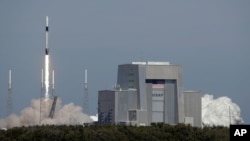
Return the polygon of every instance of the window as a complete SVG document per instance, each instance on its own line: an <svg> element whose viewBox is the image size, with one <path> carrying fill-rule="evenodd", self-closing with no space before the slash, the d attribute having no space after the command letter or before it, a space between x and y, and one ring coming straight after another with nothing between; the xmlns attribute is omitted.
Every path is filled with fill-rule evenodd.
<svg viewBox="0 0 250 141"><path fill-rule="evenodd" d="M129 74L128 72L128 76L134 76L134 73L130 72Z"/></svg>

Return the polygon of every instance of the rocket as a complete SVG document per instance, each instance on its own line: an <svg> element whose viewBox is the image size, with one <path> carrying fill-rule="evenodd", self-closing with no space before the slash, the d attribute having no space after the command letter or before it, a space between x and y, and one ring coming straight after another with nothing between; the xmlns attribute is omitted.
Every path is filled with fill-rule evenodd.
<svg viewBox="0 0 250 141"><path fill-rule="evenodd" d="M45 72L44 70L45 77L44 81L45 87L45 97L46 99L49 98L49 81L50 81L49 77L50 73L49 64L49 55L48 40L48 35L49 37L48 33L49 29L48 23L49 21L48 16L46 16L46 20L45 35L46 40L45 45Z"/></svg>
<svg viewBox="0 0 250 141"><path fill-rule="evenodd" d="M45 51L45 55L48 55L49 53L48 43L48 39L49 25L48 26L49 21L48 16L46 16L46 28L45 26L46 36L45 34L46 38L46 43L45 48L46 46Z"/></svg>

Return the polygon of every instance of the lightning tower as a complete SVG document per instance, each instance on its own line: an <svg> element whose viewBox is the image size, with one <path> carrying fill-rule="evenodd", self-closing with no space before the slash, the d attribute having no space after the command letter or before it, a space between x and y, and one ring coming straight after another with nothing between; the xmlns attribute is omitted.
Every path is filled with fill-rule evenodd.
<svg viewBox="0 0 250 141"><path fill-rule="evenodd" d="M52 70L52 87L51 96L54 97L55 95L55 85L54 74L54 70Z"/></svg>
<svg viewBox="0 0 250 141"><path fill-rule="evenodd" d="M44 116L43 115L45 109L43 108L45 108L45 104L44 99L45 98L44 95L44 73L42 68L41 73L41 91L40 106L40 118L39 123L40 125Z"/></svg>
<svg viewBox="0 0 250 141"><path fill-rule="evenodd" d="M54 69L52 72L52 91L51 98L53 98L53 103L52 103L49 115L49 118L53 118L55 111L56 104L57 100L57 96L55 96L55 86L54 73Z"/></svg>
<svg viewBox="0 0 250 141"><path fill-rule="evenodd" d="M11 70L9 70L9 78L8 89L8 93L7 108L7 116L9 116L12 112L12 91L11 76Z"/></svg>
<svg viewBox="0 0 250 141"><path fill-rule="evenodd" d="M84 108L83 106L84 111L83 112L88 115L89 114L89 110L88 97L88 90L87 75L87 69L85 69L85 74L84 89Z"/></svg>

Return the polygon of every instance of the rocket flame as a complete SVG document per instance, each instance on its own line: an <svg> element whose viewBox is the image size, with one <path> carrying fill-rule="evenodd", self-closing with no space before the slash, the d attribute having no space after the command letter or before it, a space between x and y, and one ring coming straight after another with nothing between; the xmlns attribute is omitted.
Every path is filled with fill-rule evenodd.
<svg viewBox="0 0 250 141"><path fill-rule="evenodd" d="M45 98L46 100L49 99L49 55L45 55L45 82L44 80L45 86Z"/></svg>

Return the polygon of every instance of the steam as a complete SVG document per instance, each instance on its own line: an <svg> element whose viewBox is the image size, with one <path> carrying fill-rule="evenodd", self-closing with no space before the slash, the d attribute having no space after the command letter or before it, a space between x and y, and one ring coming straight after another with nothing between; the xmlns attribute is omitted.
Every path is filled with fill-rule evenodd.
<svg viewBox="0 0 250 141"><path fill-rule="evenodd" d="M215 125L228 126L231 124L243 124L244 122L242 118L241 117L241 112L239 107L237 104L233 103L231 99L225 96L214 99L212 95L205 94L202 98L202 121L203 125L210 125L208 126Z"/></svg>
<svg viewBox="0 0 250 141"><path fill-rule="evenodd" d="M8 128L24 126L43 125L41 124L48 125L52 124L55 125L73 125L87 123L92 122L92 119L88 116L86 114L82 113L82 108L79 106L77 106L72 103L67 104L63 106L61 104L61 100L59 99L58 98L57 103L55 111L54 118L48 118L48 115L52 101L53 100L47 99L46 104L45 115L44 113L41 119L40 116L40 99L35 99L31 101L31 106L26 108L22 110L19 116L12 114L6 118L4 119L0 119L0 128Z"/></svg>
<svg viewBox="0 0 250 141"><path fill-rule="evenodd" d="M45 86L45 99L47 100L49 97L49 55L45 55L45 82L44 80Z"/></svg>
<svg viewBox="0 0 250 141"><path fill-rule="evenodd" d="M45 124L45 125L49 124L60 125L73 125L87 123L92 122L97 120L97 115L89 117L82 112L82 108L71 103L62 106L60 98L57 102L55 111L54 118L48 118L49 111L51 106L52 100L48 99L45 104L46 104L46 108L44 113L40 119L40 99L35 99L31 101L31 106L26 108L22 110L19 116L12 114L4 119L0 119L0 129L7 128L17 127L24 126L29 126ZM237 104L233 103L231 99L225 96L214 99L213 95L205 94L202 98L202 121L203 125L210 125L208 126L214 125L229 126L231 121L231 124L243 124L244 122L241 116L241 112L239 107Z"/></svg>
<svg viewBox="0 0 250 141"><path fill-rule="evenodd" d="M91 119L95 122L99 121L98 120L98 114L90 116Z"/></svg>

